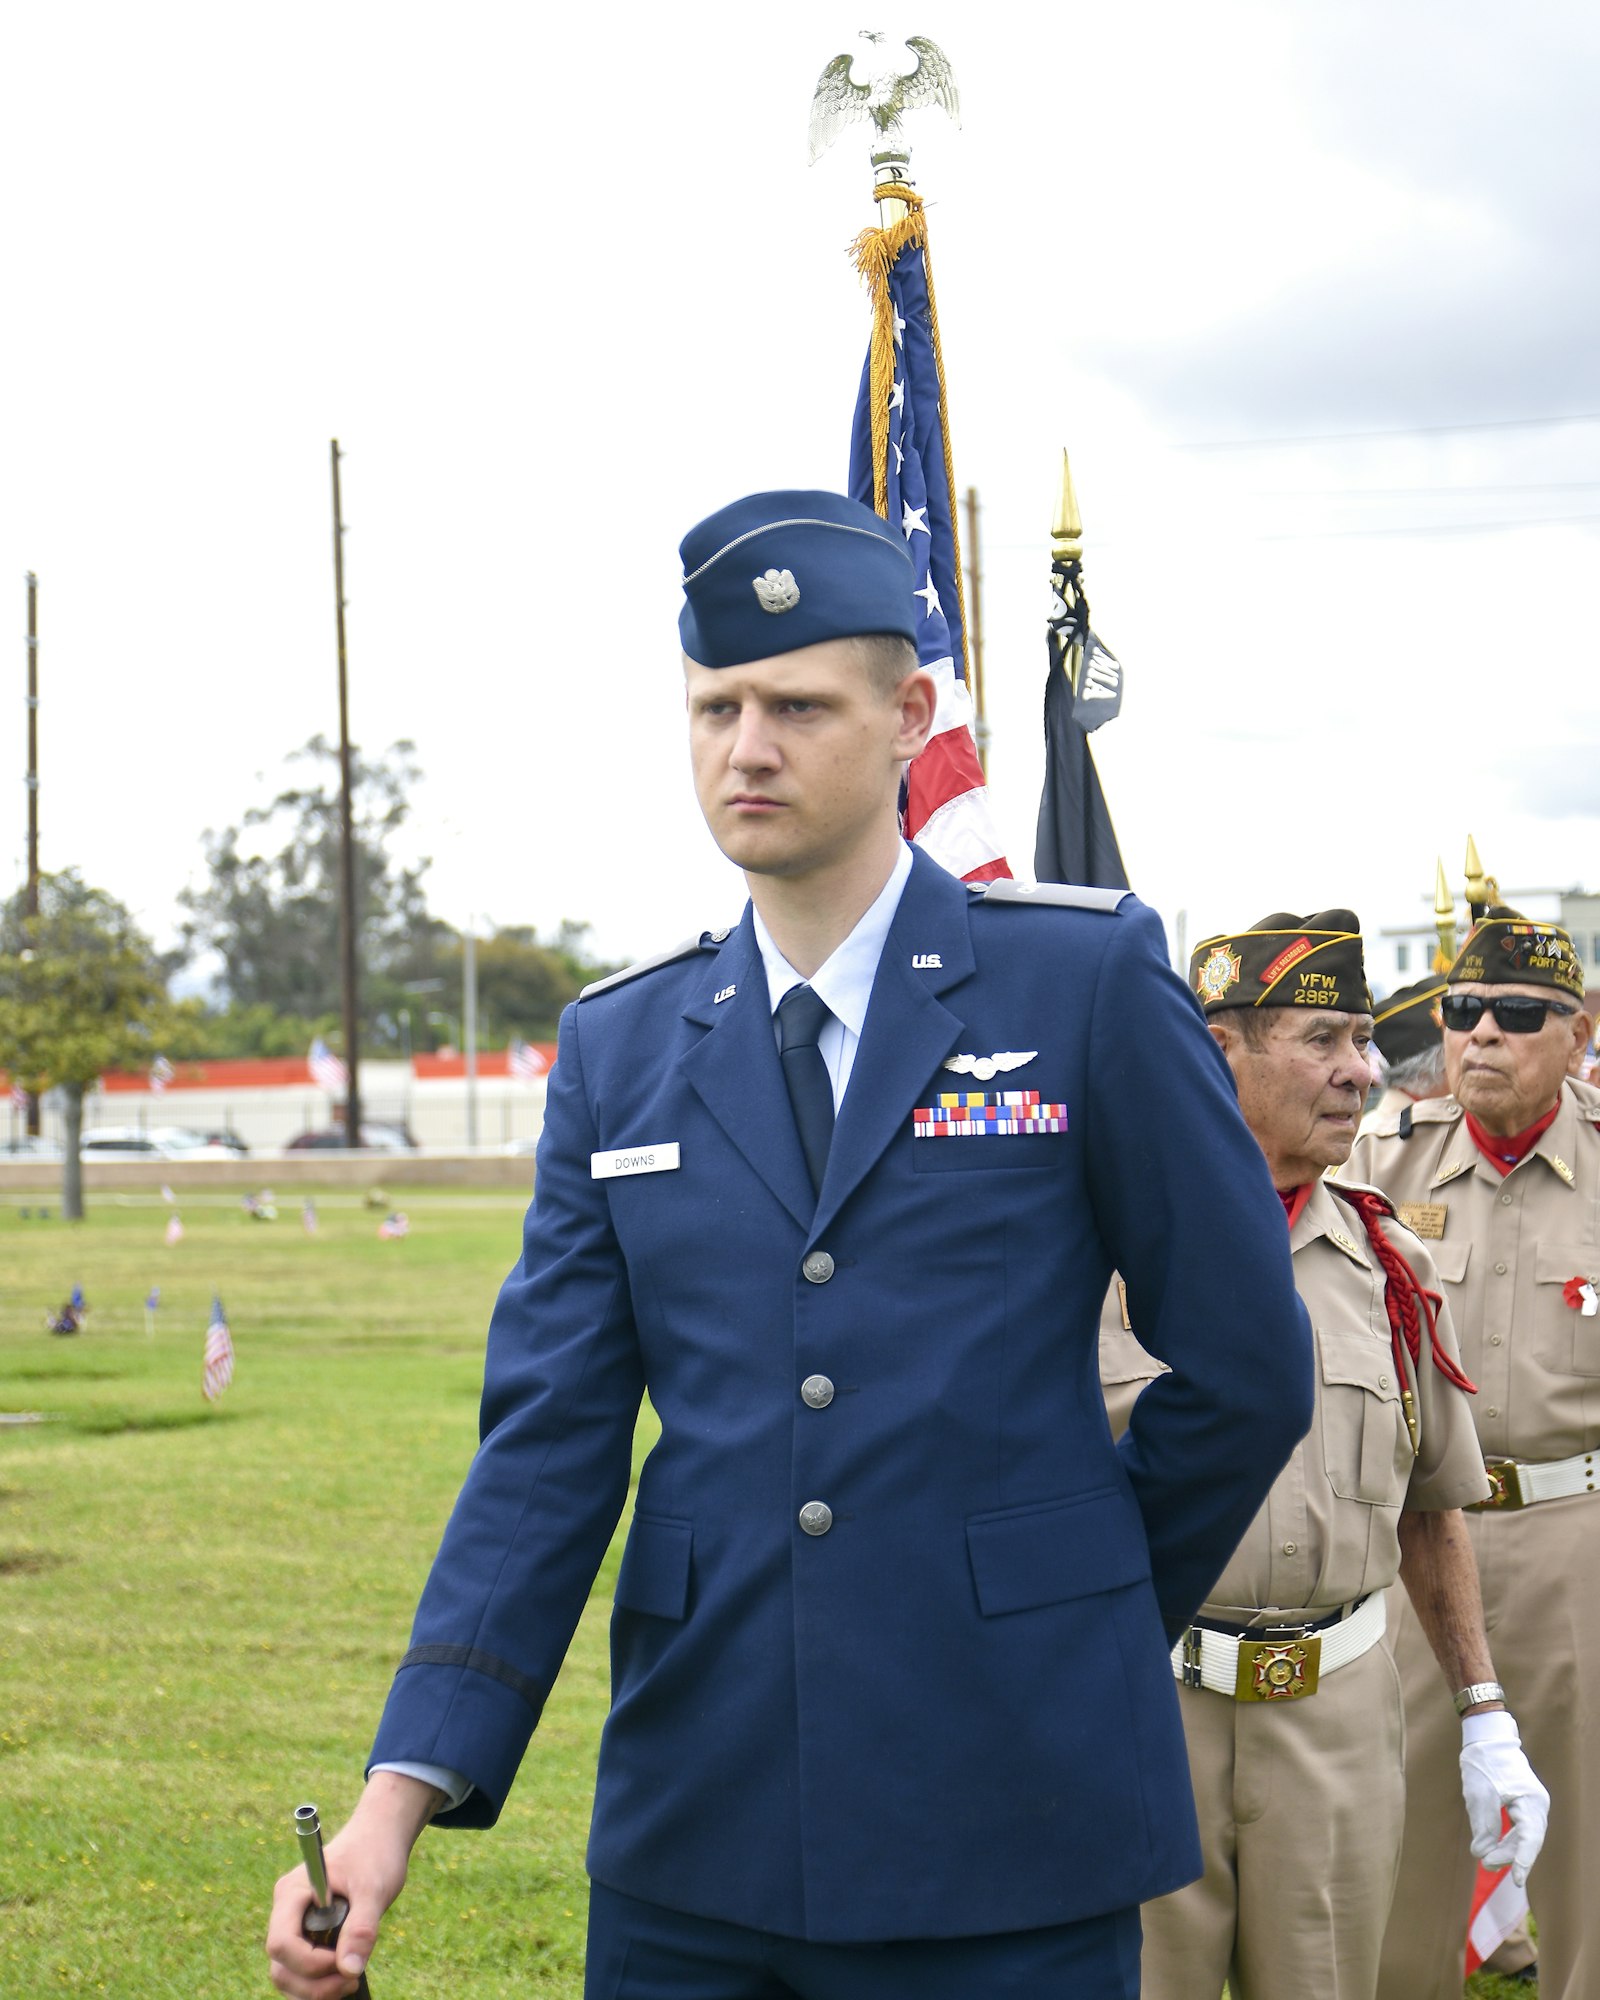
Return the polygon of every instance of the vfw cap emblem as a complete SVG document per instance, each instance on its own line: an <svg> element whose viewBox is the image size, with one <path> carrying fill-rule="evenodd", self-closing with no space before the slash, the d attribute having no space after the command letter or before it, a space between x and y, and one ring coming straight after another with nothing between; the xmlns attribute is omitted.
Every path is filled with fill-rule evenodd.
<svg viewBox="0 0 1600 2000"><path fill-rule="evenodd" d="M1197 992L1203 1002L1217 1003L1241 977L1241 955L1232 953L1224 946L1218 946L1199 967L1197 978Z"/></svg>
<svg viewBox="0 0 1600 2000"><path fill-rule="evenodd" d="M753 585L761 610L771 614L783 614L795 608L800 600L800 592L791 570L770 568L762 575L753 580Z"/></svg>

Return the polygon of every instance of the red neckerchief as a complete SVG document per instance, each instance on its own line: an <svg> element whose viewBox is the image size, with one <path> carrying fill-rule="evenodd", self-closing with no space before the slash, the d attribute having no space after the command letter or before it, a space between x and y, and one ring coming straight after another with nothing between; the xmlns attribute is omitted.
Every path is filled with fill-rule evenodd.
<svg viewBox="0 0 1600 2000"><path fill-rule="evenodd" d="M1464 1114L1467 1130L1478 1150L1493 1164L1503 1178L1532 1151L1538 1140L1554 1121L1560 1109L1560 1097L1545 1115L1518 1134L1506 1137L1489 1134L1469 1111Z"/></svg>
<svg viewBox="0 0 1600 2000"><path fill-rule="evenodd" d="M1312 1194L1314 1183L1305 1183L1291 1190L1276 1190L1285 1210L1288 1228L1292 1231L1304 1210Z"/></svg>

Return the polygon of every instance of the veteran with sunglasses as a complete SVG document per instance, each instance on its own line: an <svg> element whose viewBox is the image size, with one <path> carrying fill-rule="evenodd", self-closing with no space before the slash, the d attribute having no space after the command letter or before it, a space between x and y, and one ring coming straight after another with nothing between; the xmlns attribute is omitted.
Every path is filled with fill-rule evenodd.
<svg viewBox="0 0 1600 2000"><path fill-rule="evenodd" d="M1577 2000L1600 1991L1600 1370L1600 1113L1595 1096L1567 1075L1591 1034L1581 966L1566 932L1496 905L1474 931L1449 973L1440 1005L1449 1096L1408 1106L1363 1135L1341 1175L1380 1185L1433 1252L1476 1395L1474 1414L1494 1490L1488 1504L1468 1514L1497 1668L1535 1767L1551 1779L1553 1795L1546 1847L1527 1888L1540 1937L1540 1991L1545 2000ZM1381 2000L1458 2000L1473 1867L1454 1774L1458 1730L1414 1616L1397 1617L1391 1638L1406 1694L1408 1814L1400 1877L1384 1953Z"/></svg>

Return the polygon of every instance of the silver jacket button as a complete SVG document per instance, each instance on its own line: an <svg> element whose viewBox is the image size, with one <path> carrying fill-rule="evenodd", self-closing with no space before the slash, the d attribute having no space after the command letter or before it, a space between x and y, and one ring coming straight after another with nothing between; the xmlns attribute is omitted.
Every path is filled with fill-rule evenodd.
<svg viewBox="0 0 1600 2000"><path fill-rule="evenodd" d="M831 1403L835 1392L833 1382L824 1375L816 1374L805 1379L801 1386L802 1399L812 1409L823 1409Z"/></svg>
<svg viewBox="0 0 1600 2000"><path fill-rule="evenodd" d="M835 1272L835 1261L829 1253L819 1249L808 1253L802 1264L803 1275L811 1283L820 1285L828 1281Z"/></svg>
<svg viewBox="0 0 1600 2000"><path fill-rule="evenodd" d="M814 1537L826 1534L832 1526L833 1516L830 1507L819 1501L811 1501L802 1507L798 1515L799 1524L805 1533Z"/></svg>

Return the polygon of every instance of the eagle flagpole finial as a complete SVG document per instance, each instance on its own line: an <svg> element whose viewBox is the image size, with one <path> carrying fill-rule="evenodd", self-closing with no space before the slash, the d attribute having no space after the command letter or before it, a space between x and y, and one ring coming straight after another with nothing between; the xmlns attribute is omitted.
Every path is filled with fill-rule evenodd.
<svg viewBox="0 0 1600 2000"><path fill-rule="evenodd" d="M882 32L863 30L860 38L871 45L870 53L856 57L845 51L828 63L819 79L812 101L809 132L810 160L814 164L846 124L869 118L876 129L871 151L875 185L907 181L910 151L902 126L903 113L935 103L959 126L959 99L952 66L942 50L927 37L909 36L898 54ZM916 58L910 71L903 69L905 49Z"/></svg>

